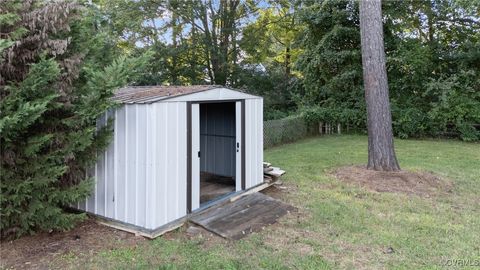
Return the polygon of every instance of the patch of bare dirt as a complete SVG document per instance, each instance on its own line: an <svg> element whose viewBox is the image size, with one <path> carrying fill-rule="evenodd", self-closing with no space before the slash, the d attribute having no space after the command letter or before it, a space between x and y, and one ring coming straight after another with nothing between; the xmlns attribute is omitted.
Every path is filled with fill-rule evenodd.
<svg viewBox="0 0 480 270"><path fill-rule="evenodd" d="M213 233L207 230L200 226L196 225L192 223L186 223L183 227L184 231L181 235L177 235L177 237L183 238L196 241L201 247L208 250L209 249L220 244L226 244L229 240L225 239L220 236Z"/></svg>
<svg viewBox="0 0 480 270"><path fill-rule="evenodd" d="M283 190L277 186L273 185L261 191L261 193L262 193L269 196L277 199L281 199L283 196L283 194L281 194L285 191Z"/></svg>
<svg viewBox="0 0 480 270"><path fill-rule="evenodd" d="M260 192L271 197L284 201L287 199L287 194L295 192L297 190L297 186L290 184L285 184L281 181L277 181L276 183L266 188L261 191Z"/></svg>
<svg viewBox="0 0 480 270"><path fill-rule="evenodd" d="M389 172L369 170L364 166L347 166L336 169L333 174L337 179L349 183L359 185L378 192L387 192L411 194L428 197L429 196L441 193L448 193L452 192L453 186L452 182L446 180L435 174L428 172L421 172L403 171Z"/></svg>
<svg viewBox="0 0 480 270"><path fill-rule="evenodd" d="M93 219L88 219L67 232L41 233L31 236L27 236L11 241L2 241L0 248L1 253L0 268L5 269L48 269L51 262L61 257L78 256L90 256L102 250L109 250L121 247L134 247L146 240L142 237L98 224Z"/></svg>
<svg viewBox="0 0 480 270"><path fill-rule="evenodd" d="M321 236L307 229L301 229L296 227L307 219L310 218L310 214L302 209L298 209L296 212L287 214L279 220L279 222L269 226L264 235L263 243L269 246L276 251L285 249L285 247L290 247L291 251L296 253L302 256L311 255L314 253L313 247L304 240L309 239L315 239Z"/></svg>

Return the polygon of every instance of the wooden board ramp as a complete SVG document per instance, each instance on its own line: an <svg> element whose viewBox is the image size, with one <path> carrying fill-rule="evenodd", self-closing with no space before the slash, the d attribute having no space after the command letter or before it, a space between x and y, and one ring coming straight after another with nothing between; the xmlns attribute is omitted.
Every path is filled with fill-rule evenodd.
<svg viewBox="0 0 480 270"><path fill-rule="evenodd" d="M203 227L208 230L225 238L237 240L242 238L253 232L260 231L265 227L276 222L281 217L291 211L295 210L294 207L259 192L244 196L232 202L217 206L212 207L191 216L189 220L194 223Z"/></svg>

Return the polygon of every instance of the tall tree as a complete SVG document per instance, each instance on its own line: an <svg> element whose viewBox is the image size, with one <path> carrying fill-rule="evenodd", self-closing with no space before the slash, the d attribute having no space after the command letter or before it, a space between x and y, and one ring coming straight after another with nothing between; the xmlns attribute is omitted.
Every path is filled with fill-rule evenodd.
<svg viewBox="0 0 480 270"><path fill-rule="evenodd" d="M368 146L368 169L387 171L396 171L400 169L396 156L394 148L392 125L389 97L385 55L384 46L381 4L381 0L362 0L360 3L360 25L361 39L362 61L367 114Z"/></svg>
<svg viewBox="0 0 480 270"><path fill-rule="evenodd" d="M303 24L298 19L298 2L294 0L287 0L283 1L274 1L267 7L260 11L257 19L253 21L244 28L242 32L242 39L240 43L240 48L246 52L245 61L248 63L261 63L265 65L270 65L281 66L286 80L288 80L292 74L292 65L297 59L302 50L296 43L299 39Z"/></svg>
<svg viewBox="0 0 480 270"><path fill-rule="evenodd" d="M282 0L280 1L266 1L258 12L258 16L247 24L242 30L242 37L239 43L242 54L238 67L238 80L236 86L244 88L251 92L264 97L265 119L284 117L290 111L294 111L296 106L294 98L295 88L299 81L300 74L294 65L302 51L299 42L304 23L300 21L298 15L299 3L295 0Z"/></svg>
<svg viewBox="0 0 480 270"><path fill-rule="evenodd" d="M198 1L190 0L171 0L167 7L172 14L191 26L190 31L194 31L198 34L202 35L201 44L197 44L203 51L205 59L206 68L210 83L223 85L235 83L232 77L239 51L237 47L237 42L240 33L239 29L241 23L249 17L255 10L254 5L254 1L230 0L219 0L221 1L207 0Z"/></svg>

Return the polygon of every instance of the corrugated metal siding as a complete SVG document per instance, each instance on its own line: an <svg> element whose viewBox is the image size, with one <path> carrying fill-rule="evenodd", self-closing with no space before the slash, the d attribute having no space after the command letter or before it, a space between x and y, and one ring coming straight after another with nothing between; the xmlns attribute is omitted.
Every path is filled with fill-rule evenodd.
<svg viewBox="0 0 480 270"><path fill-rule="evenodd" d="M149 184L145 192L146 202L150 202L145 207L145 213L147 217L149 228L155 228L182 217L186 215L186 103L178 103L163 102L159 103L155 103L144 106L149 108L147 118L149 123L147 129L150 136L145 137L148 147L146 150L149 165L144 178L149 179Z"/></svg>
<svg viewBox="0 0 480 270"><path fill-rule="evenodd" d="M125 158L127 154L127 148L125 147L127 144L127 136L126 129L128 128L127 123L127 106L122 106L115 111L116 118L115 119L114 134L115 154L116 152L115 159L116 161L114 170L114 174L116 179L116 184L115 201L114 208L116 214L114 218L126 222L127 218L127 212L126 214L127 205L125 200L127 191L127 159Z"/></svg>
<svg viewBox="0 0 480 270"><path fill-rule="evenodd" d="M245 180L247 189L263 182L263 99L246 99L245 104L245 156L246 177Z"/></svg>
<svg viewBox="0 0 480 270"><path fill-rule="evenodd" d="M107 181L105 186L106 190L105 205L106 203L106 216L110 218L115 218L115 211L114 207L115 193L116 184L115 179L115 144L110 144L107 149L105 153L105 166L106 170L104 174L105 178L108 176L106 172L113 172L113 179ZM115 111L112 110L107 113L107 119L111 119L114 121L115 117ZM115 128L115 121L112 126ZM112 203L107 203L108 200Z"/></svg>
<svg viewBox="0 0 480 270"><path fill-rule="evenodd" d="M186 103L172 102L143 105L125 105L112 112L108 113L108 117L115 116L113 142L105 152L98 154L97 164L87 173L96 178L94 192L86 201L78 204L78 208L85 211L149 229L153 229L179 218L183 217L186 213ZM106 115L100 118L98 122L101 126L106 123Z"/></svg>
<svg viewBox="0 0 480 270"><path fill-rule="evenodd" d="M125 194L123 194L124 198L118 198L125 200L125 222L137 225L135 222L135 201L136 189L135 189L137 180L136 175L137 166L136 153L137 143L145 143L142 141L140 142L136 140L137 130L138 127L137 122L137 109L138 105L126 105L126 126L125 131L118 131L126 133L126 140L125 145L119 145L126 148L126 152L124 157L117 157L120 158L124 158L126 166L125 169L126 181L126 185Z"/></svg>
<svg viewBox="0 0 480 270"><path fill-rule="evenodd" d="M236 141L235 124L235 103L222 103L200 104L200 149L201 153L200 164L200 170L219 175L235 177L235 145Z"/></svg>

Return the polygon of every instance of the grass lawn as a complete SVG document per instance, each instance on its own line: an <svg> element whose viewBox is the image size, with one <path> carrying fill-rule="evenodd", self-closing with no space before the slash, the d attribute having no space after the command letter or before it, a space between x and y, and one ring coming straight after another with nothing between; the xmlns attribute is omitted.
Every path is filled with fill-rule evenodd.
<svg viewBox="0 0 480 270"><path fill-rule="evenodd" d="M362 164L366 162L367 137L363 136L333 136L310 139L270 149L265 151L265 160L288 171L283 180L285 188L278 196L283 200L299 208L298 213L293 213L281 219L279 223L237 242L202 237L186 238L184 228L152 241L145 241L134 247L106 250L91 256L87 254L67 254L52 261L52 266L98 268L128 268L191 269L394 269L434 269L448 268L445 264L451 259L462 259L480 263L480 144L438 140L396 140L397 155L402 169L431 171L454 181L453 193L441 196L421 197L413 195L374 192L335 180L329 173L335 167L352 164Z"/></svg>

